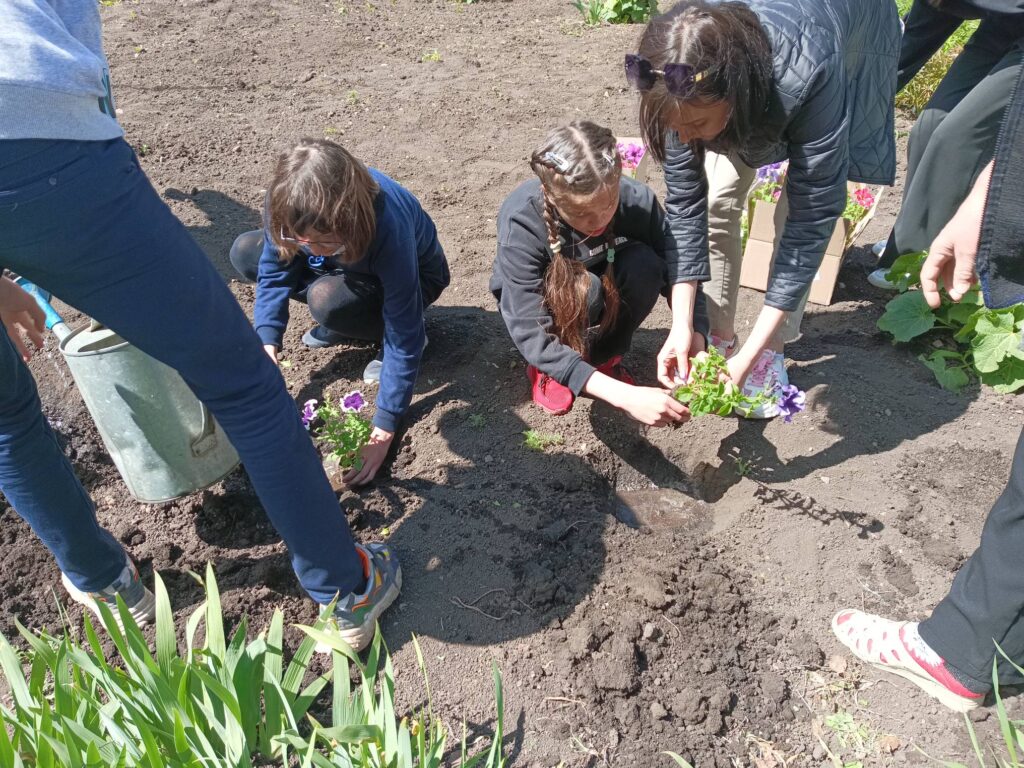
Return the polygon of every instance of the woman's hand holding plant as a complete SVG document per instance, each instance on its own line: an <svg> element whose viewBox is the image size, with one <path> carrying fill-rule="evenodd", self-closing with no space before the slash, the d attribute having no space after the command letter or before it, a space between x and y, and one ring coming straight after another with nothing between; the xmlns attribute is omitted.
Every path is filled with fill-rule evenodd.
<svg viewBox="0 0 1024 768"><path fill-rule="evenodd" d="M673 321L669 334L657 356L658 381L664 386L670 389L686 379L688 375L690 358L705 349L705 339L693 330L693 316L696 297L696 282L684 282L673 286L671 296Z"/></svg>

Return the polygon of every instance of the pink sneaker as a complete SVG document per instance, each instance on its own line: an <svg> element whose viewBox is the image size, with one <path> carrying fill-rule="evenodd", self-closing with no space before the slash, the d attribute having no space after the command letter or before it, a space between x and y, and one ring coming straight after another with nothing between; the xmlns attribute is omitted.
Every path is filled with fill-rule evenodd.
<svg viewBox="0 0 1024 768"><path fill-rule="evenodd" d="M900 676L910 681L949 708L958 712L966 712L976 708L984 701L984 695L967 690L952 674L944 661L919 635L917 623L893 621L857 610L847 609L835 614L831 626L836 636L855 656L877 668Z"/></svg>
<svg viewBox="0 0 1024 768"><path fill-rule="evenodd" d="M721 337L711 333L710 338L710 345L716 348L726 359L730 358L736 349L738 341L738 337L734 335L732 339L727 341Z"/></svg>
<svg viewBox="0 0 1024 768"><path fill-rule="evenodd" d="M788 375L785 369L783 354L765 348L755 362L742 388L742 393L749 397L755 397L763 392L770 397L779 398L784 387L789 385ZM766 402L745 412L738 411L742 417L752 419L769 419L778 416L780 412L777 402Z"/></svg>

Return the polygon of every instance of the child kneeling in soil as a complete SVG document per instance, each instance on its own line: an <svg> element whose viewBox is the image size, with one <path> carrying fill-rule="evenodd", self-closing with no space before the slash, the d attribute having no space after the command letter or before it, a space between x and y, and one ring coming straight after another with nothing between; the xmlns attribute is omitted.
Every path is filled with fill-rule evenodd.
<svg viewBox="0 0 1024 768"><path fill-rule="evenodd" d="M498 248L490 287L514 343L525 359L534 403L556 416L568 412L581 393L606 401L647 425L661 426L688 419L688 410L662 388L639 386L621 362L636 330L653 309L660 294L668 296L665 253L675 246L665 224L665 212L648 186L624 176L613 132L588 121L577 121L551 132L529 161L538 178L524 182L504 201L498 216ZM696 292L695 307L673 307L673 314L688 319L695 308L695 327L706 334L708 325L702 292ZM695 334L691 356L705 350L705 336Z"/></svg>
<svg viewBox="0 0 1024 768"><path fill-rule="evenodd" d="M383 462L398 424L410 403L425 344L424 312L450 283L449 268L433 222L410 192L381 172L367 167L336 142L305 138L279 158L267 195L264 229L239 235L232 247L229 258L239 274L257 283L253 322L269 356L276 361L289 316L289 298L306 303L316 323L301 339L308 348L330 347L351 339L383 344L380 353L366 367L362 376L366 383L379 383L372 435L362 454L362 468L345 474L344 482L357 485L370 482Z"/></svg>

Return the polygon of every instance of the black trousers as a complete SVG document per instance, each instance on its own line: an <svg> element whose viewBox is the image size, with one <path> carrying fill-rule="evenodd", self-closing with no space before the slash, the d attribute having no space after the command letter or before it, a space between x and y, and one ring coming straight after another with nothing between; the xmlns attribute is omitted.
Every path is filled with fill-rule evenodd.
<svg viewBox="0 0 1024 768"><path fill-rule="evenodd" d="M344 337L364 341L381 342L384 332L383 306L384 302L383 289L379 279L372 275L341 271L316 277L307 283L299 285L291 295L292 299L306 303L315 322L327 329ZM264 236L261 229L239 235L232 246L229 255L231 263L244 279L257 282L259 260L262 254ZM421 283L424 308L433 303L446 287Z"/></svg>
<svg viewBox="0 0 1024 768"><path fill-rule="evenodd" d="M1021 67L1022 51L1019 41L1019 24L1010 25L987 18L981 24L950 68L914 125L908 143L907 173L901 208L878 266L889 267L899 255L929 249L934 239L960 206L980 172L993 156L1001 122ZM911 44L905 36L904 45ZM901 54L901 66L906 57Z"/></svg>
<svg viewBox="0 0 1024 768"><path fill-rule="evenodd" d="M1024 679L996 649L996 644L1019 665L1024 666L1024 431L1015 450L1009 482L986 519L979 547L959 571L947 596L938 604L930 618L920 624L920 635L958 674L958 678L969 688L980 693L991 689L993 659L998 662L998 676L1001 683L1020 684Z"/></svg>
<svg viewBox="0 0 1024 768"><path fill-rule="evenodd" d="M664 289L665 275L665 262L651 247L643 243L632 241L618 247L614 263L614 278L620 297L619 313L616 324L604 334L591 340L589 350L589 359L592 364L599 365L616 356L621 355L629 350L633 335L653 309ZM587 298L591 326L598 324L605 305L605 293L601 280L607 263L603 261L589 270L590 284Z"/></svg>

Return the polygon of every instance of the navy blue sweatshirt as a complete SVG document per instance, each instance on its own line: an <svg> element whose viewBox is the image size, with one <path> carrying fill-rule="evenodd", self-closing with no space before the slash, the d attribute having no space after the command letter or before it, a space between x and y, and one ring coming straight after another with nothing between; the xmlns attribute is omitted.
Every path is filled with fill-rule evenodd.
<svg viewBox="0 0 1024 768"><path fill-rule="evenodd" d="M281 263L278 252L265 230L263 251L259 264L254 317L255 330L264 344L280 348L289 317L289 299L293 292L300 291L319 276L340 270L374 276L380 280L384 297L384 356L373 424L392 433L410 404L425 342L421 283L446 287L450 280L448 266L437 236L435 225L412 194L386 175L372 168L369 172L381 188L374 201L376 225L374 238L365 254L357 262L342 264L335 258L320 259L301 248L289 264Z"/></svg>

